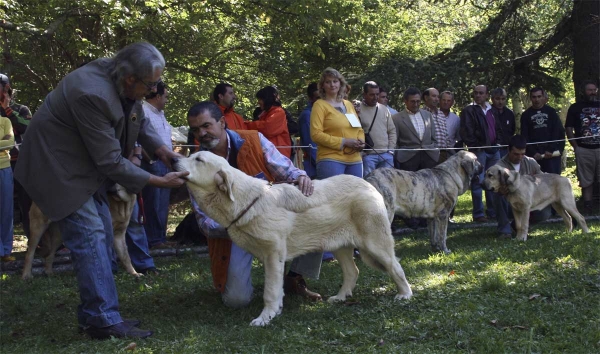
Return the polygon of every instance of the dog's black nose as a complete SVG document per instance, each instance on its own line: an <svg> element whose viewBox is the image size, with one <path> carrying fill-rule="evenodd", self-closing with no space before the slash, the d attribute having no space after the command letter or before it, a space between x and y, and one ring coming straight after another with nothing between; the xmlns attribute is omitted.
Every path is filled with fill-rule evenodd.
<svg viewBox="0 0 600 354"><path fill-rule="evenodd" d="M177 163L178 163L179 159L175 157L171 159L171 164L174 165Z"/></svg>

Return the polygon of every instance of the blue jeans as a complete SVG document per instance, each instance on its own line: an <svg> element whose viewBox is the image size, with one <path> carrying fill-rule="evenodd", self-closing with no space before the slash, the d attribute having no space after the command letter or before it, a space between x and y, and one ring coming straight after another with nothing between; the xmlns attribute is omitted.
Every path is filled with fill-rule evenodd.
<svg viewBox="0 0 600 354"><path fill-rule="evenodd" d="M346 174L353 175L360 178L363 178L363 164L361 163L348 164L340 162L328 160L322 160L317 163L317 179L326 179L326 178L342 174ZM324 260L334 258L333 254L330 252L324 252L322 256L321 256ZM304 255L309 256L310 254Z"/></svg>
<svg viewBox="0 0 600 354"><path fill-rule="evenodd" d="M6 256L11 255L13 243L13 220L14 214L13 195L14 186L12 168L8 167L0 169L0 256Z"/></svg>
<svg viewBox="0 0 600 354"><path fill-rule="evenodd" d="M376 153L363 156L363 172L364 178L375 169L383 167L394 167L393 155L387 152L381 152L378 154Z"/></svg>
<svg viewBox="0 0 600 354"><path fill-rule="evenodd" d="M149 251L148 243L143 225L138 222L139 207L138 203L136 200L134 207L126 233L126 241L129 255L131 259L133 267L138 271L144 270L150 268L155 267L152 256L150 256Z"/></svg>
<svg viewBox="0 0 600 354"><path fill-rule="evenodd" d="M323 179L334 176L342 174L346 174L353 175L362 179L363 175L363 164L359 162L352 164L347 164L335 161L327 160L317 162L317 179Z"/></svg>
<svg viewBox="0 0 600 354"><path fill-rule="evenodd" d="M158 244L166 242L166 234L169 204L170 189L166 188L160 188L147 185L143 188L142 195L144 202L144 209L146 218L144 226L149 246L152 247ZM152 174L158 176L164 176L169 172L168 168L161 161L157 161L152 164L142 162L142 168Z"/></svg>
<svg viewBox="0 0 600 354"><path fill-rule="evenodd" d="M72 263L77 279L81 303L78 307L78 320L80 325L99 327L105 327L122 322L119 312L118 296L111 268L113 234L109 209L107 203L100 203L91 196L78 210L61 220L57 221L66 247L71 250Z"/></svg>
<svg viewBox="0 0 600 354"><path fill-rule="evenodd" d="M253 288L251 280L251 274L253 255L239 247L234 243L232 243L227 279L222 297L223 302L227 307L236 308L246 307L252 299L253 293ZM307 277L318 279L321 265L321 253L310 253L293 259L290 270Z"/></svg>
<svg viewBox="0 0 600 354"><path fill-rule="evenodd" d="M472 214L474 219L484 216L484 207L482 199L482 184L486 170L497 163L500 159L498 150L494 153L487 153L480 149L476 149L472 152L477 156L478 163L479 161L483 168L482 172L479 176L479 181L472 183L471 189L473 208ZM487 215L490 217L495 217L493 198L493 192L489 191L485 191Z"/></svg>

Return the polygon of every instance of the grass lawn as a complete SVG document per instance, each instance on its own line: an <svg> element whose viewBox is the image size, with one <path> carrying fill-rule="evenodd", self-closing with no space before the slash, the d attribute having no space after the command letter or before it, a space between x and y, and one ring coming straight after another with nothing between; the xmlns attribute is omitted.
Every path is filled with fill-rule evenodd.
<svg viewBox="0 0 600 354"><path fill-rule="evenodd" d="M156 331L150 339L136 341L135 352L144 353L455 353L600 353L600 221L589 221L590 234L582 234L580 229L568 235L562 223L545 224L531 231L527 242L497 240L494 227L464 227L471 220L469 194L460 197L456 218L461 224L449 231L448 247L453 251L450 255L431 254L428 237L423 231L396 235L396 253L414 292L412 300L394 302L395 286L387 275L371 269L358 260L360 274L353 298L345 304L312 303L296 297L285 297L283 313L264 328L250 328L249 323L262 310L263 274L262 265L255 261L253 275L256 297L248 308L236 310L223 307L218 293L213 289L208 259L197 255L154 259L162 273L136 281L122 270L116 277L122 315L142 320L142 327ZM131 340L94 341L77 332L75 313L79 297L73 273L67 272L50 277L36 276L32 282L22 282L18 275L2 274L0 281L0 352L7 353L127 353ZM323 264L320 281L308 280L310 288L326 296L334 295L341 284L341 270L336 262ZM182 215L173 215L170 231Z"/></svg>

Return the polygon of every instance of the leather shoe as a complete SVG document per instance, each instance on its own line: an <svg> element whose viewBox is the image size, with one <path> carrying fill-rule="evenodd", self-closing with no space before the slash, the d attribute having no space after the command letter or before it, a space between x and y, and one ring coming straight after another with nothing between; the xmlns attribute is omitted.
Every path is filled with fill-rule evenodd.
<svg viewBox="0 0 600 354"><path fill-rule="evenodd" d="M477 223L484 223L490 221L485 216L481 216L481 217L474 218L474 220L473 221Z"/></svg>
<svg viewBox="0 0 600 354"><path fill-rule="evenodd" d="M322 296L319 294L308 289L307 288L306 283L301 274L295 276L285 276L284 283L284 291L286 295L295 294L314 301L322 301Z"/></svg>
<svg viewBox="0 0 600 354"><path fill-rule="evenodd" d="M146 338L152 335L154 333L152 331L140 329L134 326L127 325L125 322L122 322L111 326L105 327L100 328L91 326L84 329L85 333L87 333L91 338L96 339L107 339L111 337L120 338L137 338L141 339Z"/></svg>
<svg viewBox="0 0 600 354"><path fill-rule="evenodd" d="M137 272L142 274L157 275L159 274L159 270L155 267L148 267L150 268L140 269L142 270L137 270Z"/></svg>
<svg viewBox="0 0 600 354"><path fill-rule="evenodd" d="M130 319L122 318L124 324L131 327L138 327L141 325L141 321L137 319ZM79 333L83 333L85 330L86 326L79 324L78 327L78 331Z"/></svg>

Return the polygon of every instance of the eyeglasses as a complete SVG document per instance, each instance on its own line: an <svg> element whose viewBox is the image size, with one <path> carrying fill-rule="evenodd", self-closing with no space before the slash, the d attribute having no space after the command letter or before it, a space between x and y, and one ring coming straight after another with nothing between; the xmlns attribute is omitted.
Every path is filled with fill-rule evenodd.
<svg viewBox="0 0 600 354"><path fill-rule="evenodd" d="M151 82L145 82L144 80L140 79L138 80L143 83L147 88L147 89L151 90L157 87L162 81L162 79L157 80L159 81Z"/></svg>

